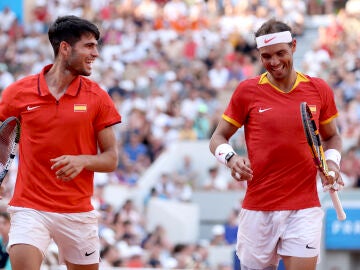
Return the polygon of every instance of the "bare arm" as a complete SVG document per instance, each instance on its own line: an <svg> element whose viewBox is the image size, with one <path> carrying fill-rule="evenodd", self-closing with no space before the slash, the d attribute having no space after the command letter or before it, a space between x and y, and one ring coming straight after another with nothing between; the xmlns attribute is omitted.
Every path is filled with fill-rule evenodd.
<svg viewBox="0 0 360 270"><path fill-rule="evenodd" d="M229 140L234 133L238 130L238 127L228 122L223 119L221 119L210 140L209 146L211 152L215 155L216 150L219 145L224 144L228 144ZM232 177L239 181L244 180L251 180L253 175L251 168L250 162L248 158L243 156L235 155L230 160L230 161L225 165L231 169Z"/></svg>
<svg viewBox="0 0 360 270"><path fill-rule="evenodd" d="M216 149L220 144L227 143L231 137L237 130L238 128L223 119L221 119L210 140L210 150L214 155Z"/></svg>
<svg viewBox="0 0 360 270"><path fill-rule="evenodd" d="M80 155L76 156L72 155L65 155L52 159L51 161L53 164L51 169L55 171L57 178L67 181L72 179L75 177L84 169L97 172L109 172L113 171L117 167L118 159L118 153L117 144L114 132L112 127L108 127L99 132L98 137L98 144L101 152L96 155Z"/></svg>
<svg viewBox="0 0 360 270"><path fill-rule="evenodd" d="M324 151L328 150L329 149L334 149L341 153L342 149L342 140L337 128L336 121L335 119L330 122L326 124L322 125L320 125L319 130L321 135L322 141L324 147ZM340 184L344 186L340 173L340 168L337 163L331 160L327 160L327 163L329 171L334 171L335 175L334 179L327 179L321 176L323 182L323 186L329 183L333 183L335 181Z"/></svg>

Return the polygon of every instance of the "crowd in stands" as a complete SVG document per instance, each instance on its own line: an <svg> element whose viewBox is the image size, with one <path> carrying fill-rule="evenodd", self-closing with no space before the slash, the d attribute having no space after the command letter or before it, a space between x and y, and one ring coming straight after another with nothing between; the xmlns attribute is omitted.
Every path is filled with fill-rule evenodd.
<svg viewBox="0 0 360 270"><path fill-rule="evenodd" d="M116 127L120 158L118 169L104 179L95 179L94 203L101 214L100 233L102 243L101 264L105 266L193 269L209 269L206 246L214 244L233 244L234 222L238 208L229 214L229 223L214 228L214 238L205 243L171 243L166 236L166 231L160 226L149 232L144 229L146 220L130 199L119 209L113 209L101 196L101 190L108 182L135 187L141 176L170 144L177 141L198 140L208 139L226 105L226 100L240 81L264 72L258 62L253 33L264 21L272 17L284 20L292 26L297 37L304 34L306 16L319 10L331 16L330 23L319 28L319 35L311 50L304 54L300 72L324 78L333 88L340 113L338 125L345 142L342 163L342 169L347 187L360 187L360 22L357 16L345 8L336 9L332 1L322 1L324 6L316 5L320 1L286 0L271 1L251 0L244 1L236 0L221 1L207 0L93 0L35 0L26 22L20 20L10 8L0 9L0 90L26 75L39 72L43 66L52 62L53 54L47 38L47 26L59 15L72 14L86 18L96 23L101 31L100 56L94 64L91 78L96 81L109 93L122 116L122 123ZM198 183L196 165L191 163L191 157L187 157L182 171L162 175L160 181L147 192L153 196L190 202L193 189L215 190L246 189L245 184L236 184L217 167L209 167L209 177ZM243 134L239 132L235 139L235 148L240 152L247 154L242 138ZM56 248L50 248L47 263L56 263ZM10 196L13 181L9 181L8 191L3 197ZM232 266L224 264L215 269L229 270Z"/></svg>

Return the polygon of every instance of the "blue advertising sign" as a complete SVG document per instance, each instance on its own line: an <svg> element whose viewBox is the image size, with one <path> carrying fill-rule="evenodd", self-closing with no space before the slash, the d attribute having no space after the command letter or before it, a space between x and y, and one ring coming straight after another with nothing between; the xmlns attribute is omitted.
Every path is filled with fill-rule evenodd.
<svg viewBox="0 0 360 270"><path fill-rule="evenodd" d="M347 219L343 221L337 220L336 213L333 208L327 208L326 212L325 225L325 248L332 250L360 250L360 208L347 208L343 207L347 215Z"/></svg>

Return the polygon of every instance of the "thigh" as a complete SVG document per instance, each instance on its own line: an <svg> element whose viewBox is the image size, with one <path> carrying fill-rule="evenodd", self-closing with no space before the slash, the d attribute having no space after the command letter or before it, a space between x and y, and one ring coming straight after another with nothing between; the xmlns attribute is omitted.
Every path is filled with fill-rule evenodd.
<svg viewBox="0 0 360 270"><path fill-rule="evenodd" d="M70 270L98 270L99 268L99 264L97 263L98 264L81 265L74 264L67 262L66 263L67 269Z"/></svg>
<svg viewBox="0 0 360 270"><path fill-rule="evenodd" d="M23 269L32 270L36 270L40 269L42 263L43 257L43 256L39 249L31 245L25 244L16 244L11 246L9 250L9 254L11 265L12 270L25 270Z"/></svg>
<svg viewBox="0 0 360 270"><path fill-rule="evenodd" d="M98 235L98 215L96 211L91 211L91 212L68 214L55 214L55 220L57 221L52 229L54 240L58 247L59 251L59 262L62 264L67 264L70 269L96 269L100 256L100 243Z"/></svg>
<svg viewBox="0 0 360 270"><path fill-rule="evenodd" d="M314 270L316 269L317 261L317 257L303 258L286 256L282 256L282 257L284 264L286 270L301 270L305 269L310 270Z"/></svg>
<svg viewBox="0 0 360 270"><path fill-rule="evenodd" d="M281 232L282 232L281 222L290 211L254 211L242 209L240 213L237 243L237 254L243 267L248 267L248 269L276 269L280 258L277 253L277 246Z"/></svg>

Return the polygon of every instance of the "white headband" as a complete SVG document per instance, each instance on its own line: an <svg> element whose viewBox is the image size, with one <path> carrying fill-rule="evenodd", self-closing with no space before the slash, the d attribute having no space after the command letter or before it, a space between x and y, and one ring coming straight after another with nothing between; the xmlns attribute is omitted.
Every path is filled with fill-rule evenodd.
<svg viewBox="0 0 360 270"><path fill-rule="evenodd" d="M285 31L281 32L273 33L256 37L256 41L257 47L258 49L262 47L276 44L281 43L290 43L292 40L292 36L290 32L291 31Z"/></svg>

